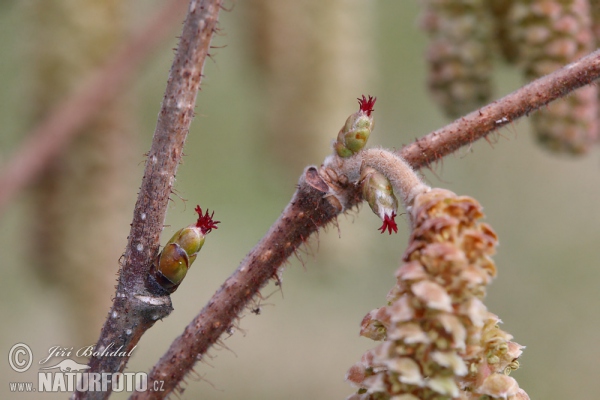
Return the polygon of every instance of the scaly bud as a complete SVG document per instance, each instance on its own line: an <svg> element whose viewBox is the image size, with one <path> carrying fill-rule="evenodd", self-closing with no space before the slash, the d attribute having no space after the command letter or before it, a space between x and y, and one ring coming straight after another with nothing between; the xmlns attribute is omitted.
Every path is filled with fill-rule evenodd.
<svg viewBox="0 0 600 400"><path fill-rule="evenodd" d="M338 134L337 140L334 144L334 148L338 156L343 157L349 157L355 154L364 148L374 126L374 121L371 115L377 97L368 96L368 99L364 95L358 99L360 108L359 111L349 116L344 125Z"/></svg>
<svg viewBox="0 0 600 400"><path fill-rule="evenodd" d="M205 241L205 235L209 233L212 229L217 229L217 225L220 221L213 221L214 211L210 216L207 209L205 215L198 205L195 210L199 216L197 222L176 232L173 236L167 243L158 258L157 266L153 273L155 279L162 287L171 293L175 291L184 278L192 264L196 258Z"/></svg>
<svg viewBox="0 0 600 400"><path fill-rule="evenodd" d="M397 232L398 229L395 220L398 203L397 199L394 194L392 185L388 179L381 173L372 168L366 167L362 173L361 180L363 183L363 197L368 203L374 213L382 219L383 224L379 229L383 233L387 230L391 236L392 231Z"/></svg>

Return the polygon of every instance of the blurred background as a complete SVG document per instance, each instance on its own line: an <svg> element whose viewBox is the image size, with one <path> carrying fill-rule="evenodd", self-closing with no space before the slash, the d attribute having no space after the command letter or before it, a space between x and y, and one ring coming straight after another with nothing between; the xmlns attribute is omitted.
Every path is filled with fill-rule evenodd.
<svg viewBox="0 0 600 400"><path fill-rule="evenodd" d="M254 0L226 3L233 11L220 13L220 32L205 66L203 83L167 218L162 242L195 219L194 205L209 208L222 223L211 234L184 283L172 297L175 311L145 334L128 365L127 371L148 371L266 231L290 199L303 167L321 163L346 116L357 110L356 98L363 94L377 96L374 131L369 145L397 148L450 122L428 93L427 34L418 27L423 11L417 1L295 1ZM124 88L122 96L101 112L53 164L0 215L0 316L0 350L5 360L11 346L22 341L34 350L34 365L26 374L13 372L6 361L0 362L0 393L11 398L65 398L67 394L9 394L8 381L37 381L37 364L53 345L76 349L95 343L114 294L119 258L125 248L133 207L181 24L173 24L171 37L154 50ZM499 234L498 275L485 298L488 308L500 317L517 342L527 346L514 377L533 399L595 399L600 387L597 375L600 352L599 232L600 166L596 149L578 157L553 154L537 145L526 118L448 157L423 172L429 184L475 197L484 207L488 222ZM339 228L333 226L313 237L308 246L284 268L282 292L272 285L263 289L260 316L249 311L240 319L239 328L198 365L181 398L227 399L344 398L355 390L343 381L346 372L374 342L358 336L360 320L372 309L383 306L408 239L408 221L400 217L398 235L382 235L376 230L382 223L366 206L338 218ZM21 2L5 0L0 3L0 165L6 163L30 130L160 8L162 1L86 1ZM495 99L523 85L521 72L497 59L490 63Z"/></svg>

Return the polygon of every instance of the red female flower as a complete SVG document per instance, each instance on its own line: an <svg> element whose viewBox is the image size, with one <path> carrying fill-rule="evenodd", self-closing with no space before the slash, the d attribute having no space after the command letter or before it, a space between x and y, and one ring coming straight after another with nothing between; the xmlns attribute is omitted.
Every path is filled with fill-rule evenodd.
<svg viewBox="0 0 600 400"><path fill-rule="evenodd" d="M397 216L395 212L392 211L391 215L384 215L383 224L379 229L383 235L387 228L389 234L391 235L392 231L396 233L398 232L398 228L396 223L394 219Z"/></svg>
<svg viewBox="0 0 600 400"><path fill-rule="evenodd" d="M376 97L368 96L368 100L364 95L362 95L362 99L360 98L357 99L359 103L360 109L360 111L362 111L367 114L367 116L371 117L371 113L375 110L373 108L376 101Z"/></svg>
<svg viewBox="0 0 600 400"><path fill-rule="evenodd" d="M217 224L221 222L213 220L214 212L210 215L208 209L206 209L206 214L205 212L204 216L202 210L198 204L195 210L199 216L196 225L201 230L202 234L207 234L213 229L218 229Z"/></svg>

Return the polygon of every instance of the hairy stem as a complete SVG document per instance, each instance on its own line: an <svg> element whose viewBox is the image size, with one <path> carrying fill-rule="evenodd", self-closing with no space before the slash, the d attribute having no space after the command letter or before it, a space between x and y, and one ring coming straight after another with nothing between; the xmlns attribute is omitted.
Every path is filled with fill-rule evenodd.
<svg viewBox="0 0 600 400"><path fill-rule="evenodd" d="M203 66L216 25L221 0L191 0L177 51L170 73L151 147L145 167L144 175L136 204L128 242L122 261L116 295L111 310L103 328L90 363L90 372L114 373L123 371L130 356L144 332L152 326L156 320L166 317L172 310L170 298L158 285L154 286L147 280L151 266L158 254L159 242L174 178L193 116L196 97L201 82ZM101 392L75 392L74 399L103 399L109 396L111 389ZM115 356L105 356L105 352L121 351Z"/></svg>
<svg viewBox="0 0 600 400"><path fill-rule="evenodd" d="M175 339L167 352L152 369L148 388L152 388L152 380L168 379L166 391L161 393L151 392L135 394L132 398L163 398L175 388L203 355L235 321L248 303L270 279L276 276L278 269L311 234L334 220L341 211L323 197L327 187L320 179L315 167L308 167L301 178L294 196L282 214L267 233L242 262L238 268L225 282L208 303L186 328L181 336ZM461 118L441 129L427 135L400 150L399 155L413 168L418 169L429 165L435 161L513 121L559 98L584 85L591 83L600 77L600 50L575 63L531 83L507 96ZM349 206L357 205L361 200L358 186L348 185Z"/></svg>
<svg viewBox="0 0 600 400"><path fill-rule="evenodd" d="M360 154L365 166L373 168L384 174L390 181L396 190L400 192L402 197L402 201L405 208L411 207L413 202L417 195L430 189L426 186L412 168L398 155L384 149L368 149Z"/></svg>

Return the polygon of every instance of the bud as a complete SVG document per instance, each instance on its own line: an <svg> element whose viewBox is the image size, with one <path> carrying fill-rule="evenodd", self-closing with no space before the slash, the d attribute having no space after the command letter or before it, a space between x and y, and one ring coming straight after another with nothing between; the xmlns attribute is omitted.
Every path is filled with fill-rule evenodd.
<svg viewBox="0 0 600 400"><path fill-rule="evenodd" d="M344 125L338 134L337 140L334 144L334 148L338 156L343 157L349 157L355 154L364 148L374 126L374 121L371 114L374 110L373 107L377 98L369 96L368 100L364 95L358 99L360 107L359 111L349 116Z"/></svg>
<svg viewBox="0 0 600 400"><path fill-rule="evenodd" d="M205 235L209 233L212 229L217 229L217 225L220 221L213 221L214 211L210 216L207 209L204 216L201 209L198 205L195 210L199 216L197 222L176 232L173 236L167 243L158 258L157 266L153 273L155 279L162 287L171 293L175 291L184 278L192 264L196 258L205 241Z"/></svg>
<svg viewBox="0 0 600 400"><path fill-rule="evenodd" d="M368 203L374 213L382 219L383 224L379 229L383 233L387 230L391 236L392 231L397 232L397 225L394 219L397 215L398 201L394 194L392 185L388 179L381 173L372 168L365 168L360 179L363 183L363 197Z"/></svg>

